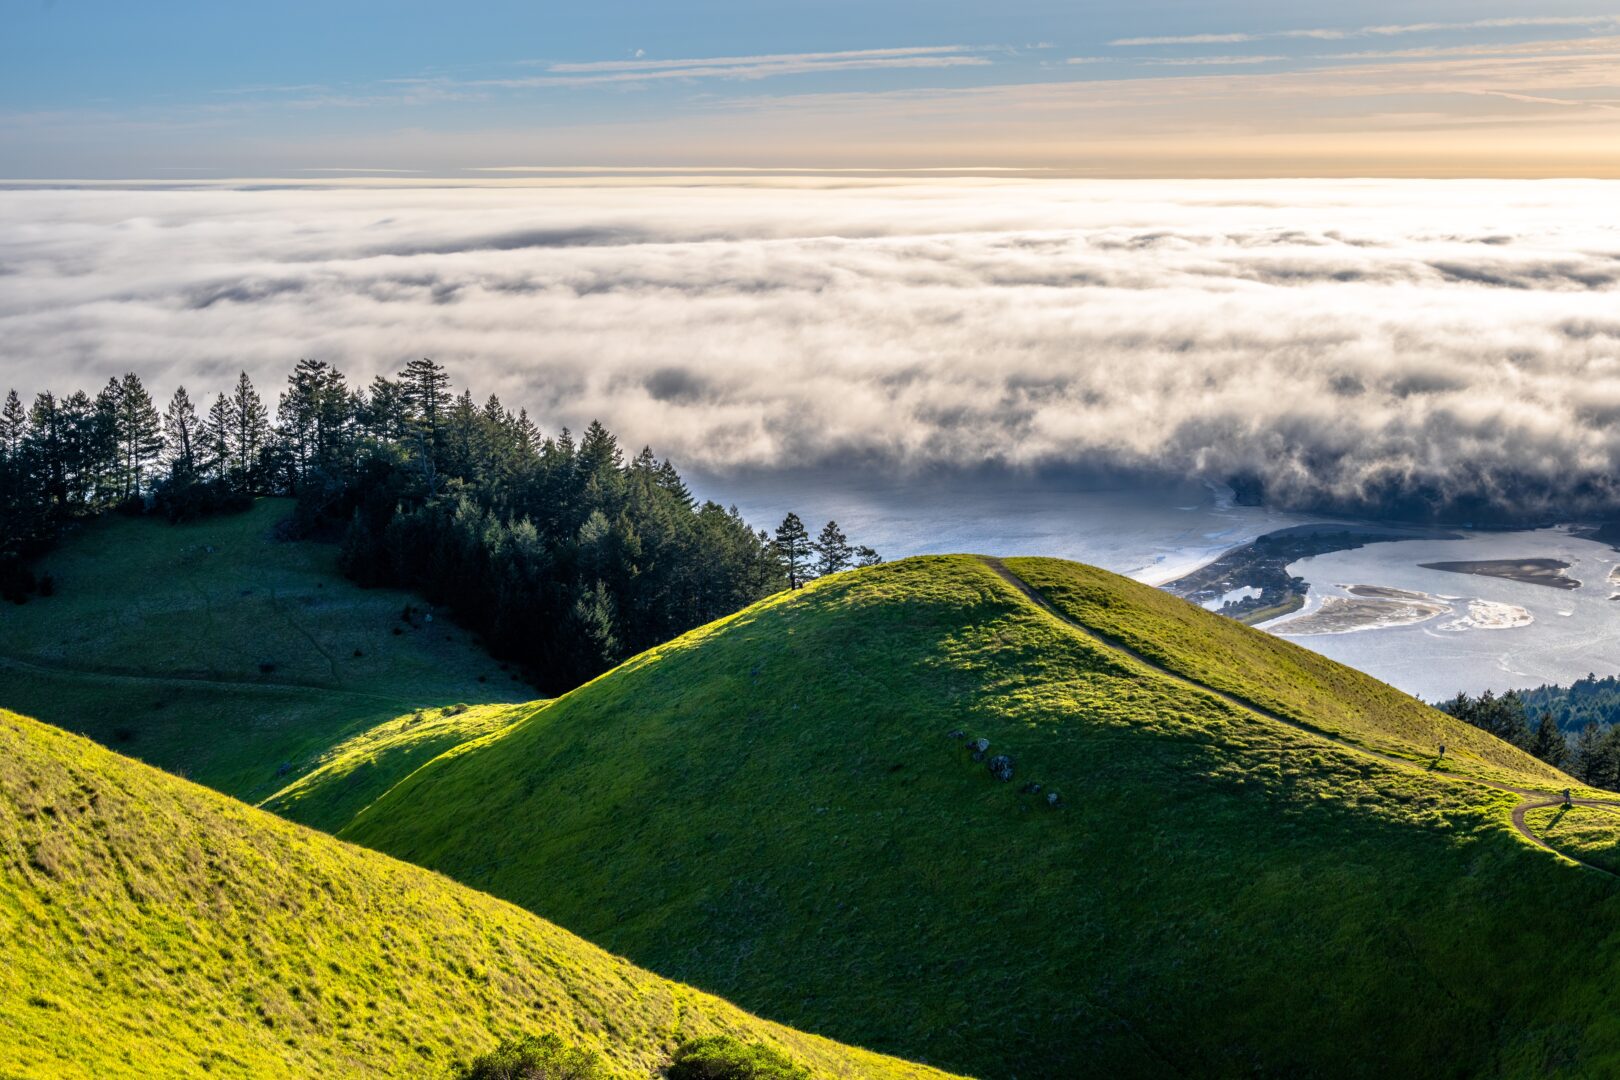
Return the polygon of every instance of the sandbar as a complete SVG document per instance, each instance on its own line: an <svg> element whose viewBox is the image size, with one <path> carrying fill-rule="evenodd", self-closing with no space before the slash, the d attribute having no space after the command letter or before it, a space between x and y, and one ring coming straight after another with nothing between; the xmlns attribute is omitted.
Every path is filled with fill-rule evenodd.
<svg viewBox="0 0 1620 1080"><path fill-rule="evenodd" d="M1281 636L1300 636L1347 633L1417 624L1453 611L1451 605L1427 594L1381 586L1351 585L1345 587L1351 598L1327 596L1317 609L1307 614L1274 626L1272 632Z"/></svg>
<svg viewBox="0 0 1620 1080"><path fill-rule="evenodd" d="M1419 564L1422 568L1464 574L1500 578L1561 589L1571 590L1580 588L1581 582L1563 573L1570 567L1570 563L1548 558L1526 558L1518 559L1442 562Z"/></svg>

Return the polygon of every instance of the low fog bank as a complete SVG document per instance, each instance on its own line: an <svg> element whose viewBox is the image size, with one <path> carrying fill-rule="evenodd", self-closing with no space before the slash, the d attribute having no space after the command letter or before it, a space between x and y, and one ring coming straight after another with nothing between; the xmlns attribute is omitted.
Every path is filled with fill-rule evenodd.
<svg viewBox="0 0 1620 1080"><path fill-rule="evenodd" d="M904 475L890 470L844 469L740 470L714 475L699 471L686 474L695 495L736 506L753 525L773 527L791 510L814 529L829 519L836 520L853 542L868 544L890 559L922 554L973 553L1000 556L1040 555L1067 558L1099 566L1155 584L1166 582L1262 534L1323 519L1235 503L1231 488L1193 483L1163 484L1142 478L1098 477L1064 471L927 469Z"/></svg>
<svg viewBox="0 0 1620 1080"><path fill-rule="evenodd" d="M495 392L551 430L595 419L711 477L783 468L920 475L955 468L1231 483L1277 507L1365 516L1491 523L1605 516L1620 510L1620 240L1614 185L1595 182L1080 182L942 180L890 182L558 183L528 187L0 191L0 380L24 392L97 386L125 370L139 370L161 396L178 383L212 392L243 367L268 389L303 355L333 361L361 383L416 356L432 356L480 395Z"/></svg>

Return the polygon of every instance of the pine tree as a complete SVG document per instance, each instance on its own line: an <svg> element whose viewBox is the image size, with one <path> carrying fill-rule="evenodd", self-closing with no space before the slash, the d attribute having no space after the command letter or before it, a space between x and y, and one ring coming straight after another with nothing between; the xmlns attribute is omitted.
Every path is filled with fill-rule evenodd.
<svg viewBox="0 0 1620 1080"><path fill-rule="evenodd" d="M1592 756L1593 766L1585 779L1593 785L1613 790L1620 787L1620 727L1611 726L1603 729L1596 748Z"/></svg>
<svg viewBox="0 0 1620 1080"><path fill-rule="evenodd" d="M442 469L448 474L466 479L472 478L477 461L482 457L480 413L469 390L455 398L447 413L444 423Z"/></svg>
<svg viewBox="0 0 1620 1080"><path fill-rule="evenodd" d="M163 449L163 421L138 375L130 371L118 382L114 398L113 430L118 456L118 469L120 476L120 497L126 499L144 494L144 480L147 467L157 460Z"/></svg>
<svg viewBox="0 0 1620 1080"><path fill-rule="evenodd" d="M541 440L539 430L529 417L525 408L521 408L517 417L514 428L520 453L526 458L532 457L539 451Z"/></svg>
<svg viewBox="0 0 1620 1080"><path fill-rule="evenodd" d="M1581 730L1575 741L1570 769L1575 776L1590 784L1597 784L1604 771L1601 752L1603 740L1603 730L1595 721L1589 721Z"/></svg>
<svg viewBox="0 0 1620 1080"><path fill-rule="evenodd" d="M15 460L21 452L28 430L28 415L16 390L12 389L8 393L3 408L0 408L0 451L5 458Z"/></svg>
<svg viewBox="0 0 1620 1080"><path fill-rule="evenodd" d="M228 448L231 471L238 486L248 494L257 494L259 487L259 466L260 458L270 439L268 413L248 374L242 371L227 404L227 413L229 425Z"/></svg>
<svg viewBox="0 0 1620 1080"><path fill-rule="evenodd" d="M1565 738L1550 713L1543 712L1529 748L1531 753L1540 759L1555 767L1561 767L1568 754L1568 746Z"/></svg>
<svg viewBox="0 0 1620 1080"><path fill-rule="evenodd" d="M66 474L67 469L65 427L61 408L54 394L44 390L37 395L30 410L24 444L36 468L35 482L41 486L44 495L55 511L64 511L68 500Z"/></svg>
<svg viewBox="0 0 1620 1080"><path fill-rule="evenodd" d="M421 425L430 446L437 446L439 432L449 401L449 378L446 369L426 358L409 362L402 372L399 381L402 400L412 420Z"/></svg>
<svg viewBox="0 0 1620 1080"><path fill-rule="evenodd" d="M811 541L807 530L796 513L789 512L777 529L771 546L786 575L791 589L799 589L805 583L811 552Z"/></svg>
<svg viewBox="0 0 1620 1080"><path fill-rule="evenodd" d="M609 474L618 472L622 465L622 455L616 437L598 421L593 420L582 435L576 459L582 476L588 479L592 477L604 477Z"/></svg>
<svg viewBox="0 0 1620 1080"><path fill-rule="evenodd" d="M116 438L117 406L120 392L118 380L113 379L94 400L83 391L76 391L61 402L69 502L75 513L92 512L114 503L120 496L122 485L121 458Z"/></svg>
<svg viewBox="0 0 1620 1080"><path fill-rule="evenodd" d="M186 483L196 478L200 472L200 454L203 437L202 424L184 385L177 387L166 410L164 418L164 439L172 478L179 483Z"/></svg>
<svg viewBox="0 0 1620 1080"><path fill-rule="evenodd" d="M289 486L295 491L303 485L316 457L317 429L322 395L324 391L324 363L301 358L288 378L287 389L280 395L277 412L277 433L285 445L291 474Z"/></svg>
<svg viewBox="0 0 1620 1080"><path fill-rule="evenodd" d="M855 565L862 568L881 565L884 561L881 555L870 546L861 545L854 548Z"/></svg>
<svg viewBox="0 0 1620 1080"><path fill-rule="evenodd" d="M812 546L816 556L815 573L819 576L825 576L837 573L851 567L854 553L845 535L835 521L828 521Z"/></svg>
<svg viewBox="0 0 1620 1080"><path fill-rule="evenodd" d="M229 401L224 393L219 393L210 408L203 430L203 448L200 457L203 472L212 477L222 479L228 477L231 467L230 439L233 426Z"/></svg>
<svg viewBox="0 0 1620 1080"><path fill-rule="evenodd" d="M366 431L374 438L384 442L396 442L404 436L407 410L404 392L400 384L380 375L375 377L366 396L363 414L363 421Z"/></svg>
<svg viewBox="0 0 1620 1080"><path fill-rule="evenodd" d="M691 492L670 460L665 459L658 468L658 485L689 510L695 508L695 501Z"/></svg>
<svg viewBox="0 0 1620 1080"><path fill-rule="evenodd" d="M619 654L620 644L615 631L613 605L605 583L598 581L577 600L572 610L572 615L580 641L587 651L586 662L592 666L605 667L616 661Z"/></svg>

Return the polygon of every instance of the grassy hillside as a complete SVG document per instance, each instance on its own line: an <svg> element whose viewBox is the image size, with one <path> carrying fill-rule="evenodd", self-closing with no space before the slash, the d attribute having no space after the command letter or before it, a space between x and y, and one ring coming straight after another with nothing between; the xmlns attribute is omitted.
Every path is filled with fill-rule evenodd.
<svg viewBox="0 0 1620 1080"><path fill-rule="evenodd" d="M394 590L360 590L338 575L334 545L277 541L273 527L291 508L287 500L261 500L251 512L182 525L112 516L91 523L48 557L44 567L56 580L57 595L18 606L0 605L0 704L90 736L101 743L252 802L265 798L296 779L341 741L426 707L521 700L534 695L446 620L404 622L400 617L411 596Z"/></svg>
<svg viewBox="0 0 1620 1080"><path fill-rule="evenodd" d="M1182 675L1313 728L1387 753L1423 762L1433 761L1441 744L1447 747L1446 768L1522 783L1572 785L1576 782L1529 754L1469 724L1458 721L1367 675L1275 636L1257 632L1158 590L1136 586L1106 571L1056 558L1017 558L1005 560L1008 568L1063 615Z"/></svg>
<svg viewBox="0 0 1620 1080"><path fill-rule="evenodd" d="M699 984L781 1021L987 1077L1238 1075L1584 1076L1620 1069L1609 925L1619 914L1614 881L1535 846L1510 821L1521 796L1424 770L1422 756L1443 740L1465 768L1544 788L1569 781L1364 677L1113 576L1052 563L1016 564L1089 628L1157 652L1162 662L1320 730L1332 729L1419 762L1388 761L1271 718L1149 666L1053 616L980 559L942 556L841 575L769 600L644 655L510 726L438 757L365 809L343 834L510 899L657 970ZM968 747L978 737L1013 759L1013 779L1001 783Z"/></svg>
<svg viewBox="0 0 1620 1080"><path fill-rule="evenodd" d="M416 712L382 723L341 742L318 757L309 771L258 805L290 819L331 832L338 831L370 803L422 765L455 746L502 730L533 715L544 703L469 706L461 704Z"/></svg>
<svg viewBox="0 0 1620 1080"><path fill-rule="evenodd" d="M642 971L525 912L409 865L335 841L137 763L46 725L0 711L0 1076L25 1078L202 1077L436 1077L510 1034L553 1032L607 1054L615 1077L650 1077L676 1043L703 1033L724 1032L777 1046L824 1077L920 1078L937 1073L765 1023L715 998Z"/></svg>
<svg viewBox="0 0 1620 1080"><path fill-rule="evenodd" d="M1527 823L1552 846L1560 850L1620 876L1620 815L1613 810L1577 805L1569 807L1548 807L1532 810L1526 815Z"/></svg>

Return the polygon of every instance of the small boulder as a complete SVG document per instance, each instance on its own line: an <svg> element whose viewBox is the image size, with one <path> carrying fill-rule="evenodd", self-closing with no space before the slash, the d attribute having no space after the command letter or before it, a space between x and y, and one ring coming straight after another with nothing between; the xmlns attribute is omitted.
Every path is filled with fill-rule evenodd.
<svg viewBox="0 0 1620 1080"><path fill-rule="evenodd" d="M1013 776L1013 759L1008 755L1003 754L992 757L988 764L988 769L997 780L1004 782L1010 781Z"/></svg>
<svg viewBox="0 0 1620 1080"><path fill-rule="evenodd" d="M1059 794L1055 792L1052 792L1047 794L1047 803L1049 807L1055 808L1062 805L1062 800Z"/></svg>
<svg viewBox="0 0 1620 1080"><path fill-rule="evenodd" d="M1042 789L1042 785L1037 782L1031 782L1025 784L1019 789L1021 794L1038 794Z"/></svg>
<svg viewBox="0 0 1620 1080"><path fill-rule="evenodd" d="M953 740L959 741L966 738L965 732L959 728L948 733L947 737Z"/></svg>
<svg viewBox="0 0 1620 1080"><path fill-rule="evenodd" d="M968 743L968 747L972 753L972 757L974 761L980 761L984 760L990 744L987 738L980 737L975 739Z"/></svg>

